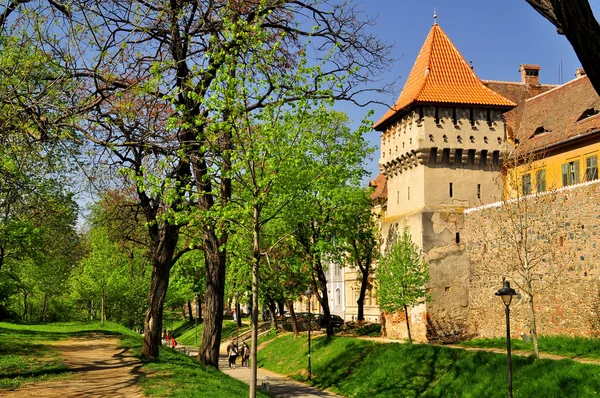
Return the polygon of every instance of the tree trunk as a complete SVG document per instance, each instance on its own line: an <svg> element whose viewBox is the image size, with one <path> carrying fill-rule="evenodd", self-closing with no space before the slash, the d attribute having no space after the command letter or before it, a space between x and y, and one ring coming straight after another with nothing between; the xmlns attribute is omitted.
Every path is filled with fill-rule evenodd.
<svg viewBox="0 0 600 398"><path fill-rule="evenodd" d="M189 322L194 322L194 320L192 308L191 300L189 300L187 301L187 305L189 316Z"/></svg>
<svg viewBox="0 0 600 398"><path fill-rule="evenodd" d="M296 317L294 307L293 309L293 304L292 300L288 300L288 305L287 303L290 313L290 318L294 335L294 337L298 337L299 335Z"/></svg>
<svg viewBox="0 0 600 398"><path fill-rule="evenodd" d="M284 309L284 301L282 300L278 300L277 303L279 314L280 317L284 317L285 310Z"/></svg>
<svg viewBox="0 0 600 398"><path fill-rule="evenodd" d="M236 301L236 321L238 328L241 327L242 327L241 314L240 307L240 303Z"/></svg>
<svg viewBox="0 0 600 398"><path fill-rule="evenodd" d="M412 340L410 326L409 318L408 309L406 305L404 305L404 309L405 313L407 327L408 337L409 343L412 344Z"/></svg>
<svg viewBox="0 0 600 398"><path fill-rule="evenodd" d="M543 16L556 26L560 33L564 34L572 46L597 93L600 94L600 70L597 66L600 61L600 25L596 19L593 11L588 0L525 0L530 4Z"/></svg>
<svg viewBox="0 0 600 398"><path fill-rule="evenodd" d="M147 358L157 358L159 354L159 348L161 341L161 335L163 314L164 302L166 296L169 280L169 269L168 264L153 259L152 275L150 291L148 297L148 310L147 308L144 324L144 338L142 350L142 357Z"/></svg>
<svg viewBox="0 0 600 398"><path fill-rule="evenodd" d="M198 360L206 366L212 366L218 369L219 355L219 350L221 341L223 314L225 276L226 266L226 248L219 249L219 241L213 229L205 231L205 236L203 242L203 246L205 258L206 276L205 309L207 313L203 323L202 342L198 356Z"/></svg>
<svg viewBox="0 0 600 398"><path fill-rule="evenodd" d="M364 301L368 284L368 272L364 272L361 268L361 281L360 292L359 296L357 300L358 311L357 320L360 321L364 321Z"/></svg>
<svg viewBox="0 0 600 398"><path fill-rule="evenodd" d="M539 360L539 354L538 341L536 321L535 315L534 304L534 297L530 295L529 304L530 313L531 321L531 330L534 348L534 354L537 360L538 358Z"/></svg>
<svg viewBox="0 0 600 398"><path fill-rule="evenodd" d="M256 398L257 380L257 357L258 335L258 321L259 305L258 301L259 285L260 244L260 226L258 222L260 219L260 210L255 207L253 214L254 227L253 230L253 249L252 272L253 277L252 282L252 315L251 356L251 375L249 395L250 398Z"/></svg>
<svg viewBox="0 0 600 398"><path fill-rule="evenodd" d="M24 291L23 294L23 301L24 305L23 320L26 321L27 321L27 313L28 307L27 298L28 296L27 292Z"/></svg>
<svg viewBox="0 0 600 398"><path fill-rule="evenodd" d="M105 316L104 309L104 297L105 293L104 292L104 288L102 289L101 300L101 324L104 325Z"/></svg>
<svg viewBox="0 0 600 398"><path fill-rule="evenodd" d="M197 313L196 315L199 322L203 321L202 320L202 298L199 296L197 296L196 301L197 299L197 304L196 302L197 308Z"/></svg>
<svg viewBox="0 0 600 398"><path fill-rule="evenodd" d="M334 334L333 326L331 324L331 316L328 297L326 276L322 264L320 260L315 263L315 270L317 274L318 281L320 290L322 294L317 296L323 310L323 317L328 337L332 337Z"/></svg>
<svg viewBox="0 0 600 398"><path fill-rule="evenodd" d="M275 330L278 330L278 320L276 314L275 315L276 309L276 304L274 300L270 299L268 301L269 312L270 311L273 324Z"/></svg>
<svg viewBox="0 0 600 398"><path fill-rule="evenodd" d="M40 315L40 322L45 322L45 317L47 306L47 294L44 294L43 298L42 309Z"/></svg>

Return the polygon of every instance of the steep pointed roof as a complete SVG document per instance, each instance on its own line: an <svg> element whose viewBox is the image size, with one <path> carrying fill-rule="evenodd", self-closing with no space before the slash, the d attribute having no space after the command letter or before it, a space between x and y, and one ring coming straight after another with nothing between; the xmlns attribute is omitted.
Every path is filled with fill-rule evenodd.
<svg viewBox="0 0 600 398"><path fill-rule="evenodd" d="M372 128L378 130L390 119L395 115L416 103L446 103L472 105L505 107L510 108L515 106L516 104L493 91L482 83L451 41L438 24L434 24L429 33L411 71L404 87L396 103Z"/></svg>

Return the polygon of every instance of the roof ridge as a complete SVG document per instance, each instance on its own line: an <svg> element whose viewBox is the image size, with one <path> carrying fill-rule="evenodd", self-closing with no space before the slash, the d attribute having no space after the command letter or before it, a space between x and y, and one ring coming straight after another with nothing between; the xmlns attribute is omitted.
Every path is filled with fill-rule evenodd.
<svg viewBox="0 0 600 398"><path fill-rule="evenodd" d="M532 97L525 100L525 102L538 98L546 94L550 93L567 86L572 83L580 80L586 77L588 75L583 75L579 77L578 77L560 85L556 85L556 86L549 90Z"/></svg>

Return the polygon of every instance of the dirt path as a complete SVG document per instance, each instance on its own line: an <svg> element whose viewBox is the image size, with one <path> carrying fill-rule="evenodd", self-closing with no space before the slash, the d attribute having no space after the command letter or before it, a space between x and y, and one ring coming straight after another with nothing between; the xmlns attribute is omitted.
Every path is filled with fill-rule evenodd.
<svg viewBox="0 0 600 398"><path fill-rule="evenodd" d="M14 391L0 390L0 397L14 398L19 397L59 397L63 398L86 397L120 397L135 398L142 397L141 388L137 385L141 365L139 361L118 348L119 340L113 337L100 335L95 335L58 342L52 345L62 353L65 363L74 374L66 380L59 380L26 384Z"/></svg>

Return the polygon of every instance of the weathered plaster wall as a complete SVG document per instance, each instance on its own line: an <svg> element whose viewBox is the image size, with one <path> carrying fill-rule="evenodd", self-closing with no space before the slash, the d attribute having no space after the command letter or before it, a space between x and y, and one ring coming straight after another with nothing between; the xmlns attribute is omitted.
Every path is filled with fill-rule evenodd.
<svg viewBox="0 0 600 398"><path fill-rule="evenodd" d="M560 334L587 336L600 334L599 300L600 263L600 181L560 189L548 195L553 199L543 208L531 209L536 220L529 229L530 233L538 233L535 229L553 231L552 226L558 224L561 228L556 232L548 232L555 245L548 250L554 259L545 263L539 276L540 286L554 275L558 278L554 284L550 283L534 300L538 333L551 335ZM506 242L506 230L498 227L496 222L498 213L505 210L501 207L489 207L484 209L467 211L465 215L465 239L470 260L469 281L469 309L467 319L468 332L480 336L502 336L505 332L504 307L494 293L500 288L503 273L510 282L514 277L514 273L503 272L503 263L484 257L485 241ZM511 306L512 334L517 336L524 332L529 333L530 320L527 302L523 294L521 300L516 300Z"/></svg>

